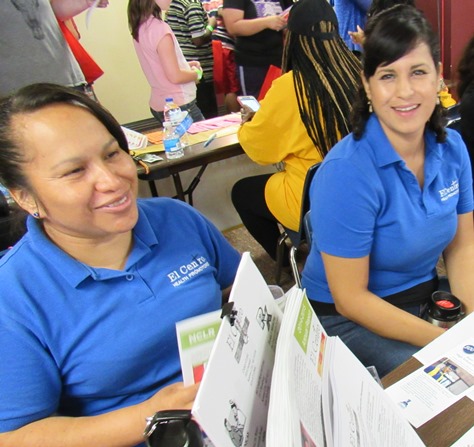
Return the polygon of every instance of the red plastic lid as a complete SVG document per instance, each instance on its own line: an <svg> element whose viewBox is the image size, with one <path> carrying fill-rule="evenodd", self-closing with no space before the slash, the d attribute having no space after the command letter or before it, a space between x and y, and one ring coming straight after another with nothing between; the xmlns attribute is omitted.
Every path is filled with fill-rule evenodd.
<svg viewBox="0 0 474 447"><path fill-rule="evenodd" d="M446 309L451 309L456 306L455 305L452 301L446 300L440 300L435 303L440 307Z"/></svg>

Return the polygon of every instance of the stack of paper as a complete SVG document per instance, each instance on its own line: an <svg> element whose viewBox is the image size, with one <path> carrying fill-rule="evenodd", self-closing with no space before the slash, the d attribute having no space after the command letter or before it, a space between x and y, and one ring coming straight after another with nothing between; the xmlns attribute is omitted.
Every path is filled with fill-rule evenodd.
<svg viewBox="0 0 474 447"><path fill-rule="evenodd" d="M368 371L338 337L327 336L303 290L295 288L288 292L283 315L260 273L248 254L244 253L232 290L233 312L222 321L191 413L216 447L346 447L350 446L369 447L423 446L422 442L403 415L401 407L393 402Z"/></svg>

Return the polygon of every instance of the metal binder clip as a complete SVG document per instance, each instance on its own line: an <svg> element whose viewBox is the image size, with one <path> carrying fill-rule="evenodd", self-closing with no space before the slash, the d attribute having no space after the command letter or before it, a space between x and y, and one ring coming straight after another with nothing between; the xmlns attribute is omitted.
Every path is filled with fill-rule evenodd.
<svg viewBox="0 0 474 447"><path fill-rule="evenodd" d="M234 309L234 303L232 302L226 302L222 307L221 318L228 317L231 326L235 326L234 325L238 311Z"/></svg>

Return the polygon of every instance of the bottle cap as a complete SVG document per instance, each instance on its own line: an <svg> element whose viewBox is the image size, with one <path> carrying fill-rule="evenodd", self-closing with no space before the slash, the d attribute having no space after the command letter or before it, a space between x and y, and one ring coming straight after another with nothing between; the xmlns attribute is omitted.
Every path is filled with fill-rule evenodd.
<svg viewBox="0 0 474 447"><path fill-rule="evenodd" d="M433 319L445 321L458 320L462 312L461 301L456 297L450 293L445 291L436 291L432 293L429 311L428 309L429 314Z"/></svg>

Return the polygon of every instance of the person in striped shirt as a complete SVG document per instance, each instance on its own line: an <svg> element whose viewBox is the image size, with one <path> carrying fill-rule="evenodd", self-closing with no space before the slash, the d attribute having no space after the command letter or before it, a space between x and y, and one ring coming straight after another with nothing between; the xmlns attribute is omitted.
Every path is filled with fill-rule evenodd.
<svg viewBox="0 0 474 447"><path fill-rule="evenodd" d="M185 57L189 61L195 60L200 62L203 72L203 76L197 87L197 102L198 106L206 118L217 116L217 104L214 86L213 68L212 35L217 23L216 17L209 18L200 1L201 0L172 0L167 15L166 20L175 35Z"/></svg>

